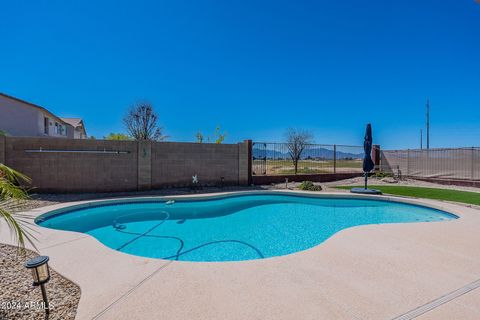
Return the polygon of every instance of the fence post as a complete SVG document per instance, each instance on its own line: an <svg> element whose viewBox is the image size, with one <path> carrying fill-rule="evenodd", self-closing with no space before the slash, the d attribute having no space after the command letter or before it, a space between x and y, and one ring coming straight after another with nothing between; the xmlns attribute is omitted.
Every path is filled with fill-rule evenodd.
<svg viewBox="0 0 480 320"><path fill-rule="evenodd" d="M147 190L151 189L151 156L152 142L148 141L138 141L137 144L137 190Z"/></svg>
<svg viewBox="0 0 480 320"><path fill-rule="evenodd" d="M238 143L238 184L243 186L251 184L252 176L251 178L252 163L251 154L252 144L252 140L244 140L244 142Z"/></svg>
<svg viewBox="0 0 480 320"><path fill-rule="evenodd" d="M474 156L475 150L473 146L471 149L471 180L474 180Z"/></svg>
<svg viewBox="0 0 480 320"><path fill-rule="evenodd" d="M247 144L247 148L248 166L248 185L252 185L253 181L252 174L253 167L252 169L253 162L253 158L252 149L253 145L252 140L245 140L245 141Z"/></svg>
<svg viewBox="0 0 480 320"><path fill-rule="evenodd" d="M408 177L409 176L410 158L410 149L407 149L407 172L406 176Z"/></svg>
<svg viewBox="0 0 480 320"><path fill-rule="evenodd" d="M333 162L333 173L336 174L336 144L334 144Z"/></svg>
<svg viewBox="0 0 480 320"><path fill-rule="evenodd" d="M376 172L380 171L380 145L373 145L372 154L372 159L374 163L375 167L374 166L374 171Z"/></svg>

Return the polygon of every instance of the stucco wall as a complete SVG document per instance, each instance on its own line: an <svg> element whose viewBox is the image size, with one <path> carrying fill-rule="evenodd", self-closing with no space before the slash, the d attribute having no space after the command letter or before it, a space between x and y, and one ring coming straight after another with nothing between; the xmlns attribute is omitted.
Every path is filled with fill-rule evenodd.
<svg viewBox="0 0 480 320"><path fill-rule="evenodd" d="M212 144L156 142L115 141L17 137L4 137L4 151L6 164L32 178L32 186L39 192L99 192L145 190L153 188L172 186L191 186L191 176L197 174L201 185L219 185L223 176L225 185L246 185L248 181L248 143L230 144ZM2 139L0 139L0 161L2 156ZM104 153L103 151L120 151L121 153ZM39 149L43 152L31 152ZM96 153L91 151L101 151Z"/></svg>
<svg viewBox="0 0 480 320"><path fill-rule="evenodd" d="M44 132L44 118L48 118L49 129L48 130L48 137L69 138L74 138L74 132L73 134L74 129L71 125L61 122L57 119L54 118L47 113L39 110L38 115L38 122L39 134L36 136L47 136ZM65 135L55 131L56 128L55 123L57 123L64 128Z"/></svg>
<svg viewBox="0 0 480 320"><path fill-rule="evenodd" d="M45 117L49 119L49 131L48 136L62 138L73 138L74 136L73 127L54 118L47 112L17 100L0 95L0 130L6 131L8 135L13 136L34 137L41 136L47 136L44 131L44 119ZM55 122L57 122L66 128L66 135L55 133Z"/></svg>
<svg viewBox="0 0 480 320"><path fill-rule="evenodd" d="M42 131L39 130L44 128L39 126L39 119L41 112L37 109L27 106L20 102L0 95L0 130L6 131L9 135L16 136L38 136Z"/></svg>

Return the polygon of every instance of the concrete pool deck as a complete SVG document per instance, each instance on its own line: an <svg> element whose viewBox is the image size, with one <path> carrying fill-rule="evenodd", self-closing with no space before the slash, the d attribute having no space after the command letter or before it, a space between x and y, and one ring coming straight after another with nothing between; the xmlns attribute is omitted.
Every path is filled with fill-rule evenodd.
<svg viewBox="0 0 480 320"><path fill-rule="evenodd" d="M344 229L314 248L286 256L238 262L184 262L145 258L121 253L108 248L89 235L43 228L36 225L39 253L50 256L50 264L55 270L78 284L82 291L76 319L333 319L396 319L476 319L480 318L480 219L480 210L466 206L431 200L380 196L385 199L432 206L458 215L460 219L438 222L368 225ZM90 201L80 201L60 204L31 210L25 213L32 219L48 211ZM13 243L3 222L0 226L0 242ZM314 195L364 198L368 196L321 192ZM211 197L213 195L166 196L165 198ZM254 191L246 193L271 193L276 191Z"/></svg>

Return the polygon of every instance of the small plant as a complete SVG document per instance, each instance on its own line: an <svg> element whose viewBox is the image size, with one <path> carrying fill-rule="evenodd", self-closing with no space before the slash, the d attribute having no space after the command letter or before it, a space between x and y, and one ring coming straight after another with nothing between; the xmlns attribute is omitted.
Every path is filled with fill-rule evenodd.
<svg viewBox="0 0 480 320"><path fill-rule="evenodd" d="M321 191L322 189L323 188L319 185L315 185L312 181L304 181L299 185L299 189L301 190L308 191Z"/></svg>

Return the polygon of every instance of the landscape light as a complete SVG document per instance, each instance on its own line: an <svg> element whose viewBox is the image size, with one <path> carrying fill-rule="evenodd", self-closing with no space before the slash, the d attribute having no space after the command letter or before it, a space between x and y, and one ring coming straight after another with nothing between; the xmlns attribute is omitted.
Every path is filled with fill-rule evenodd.
<svg viewBox="0 0 480 320"><path fill-rule="evenodd" d="M46 292L44 284L50 280L50 275L49 268L48 264L49 258L48 256L38 256L31 259L24 264L26 268L32 270L33 284L35 287L40 285L42 292L43 299L45 304L45 312L49 315L49 306Z"/></svg>

